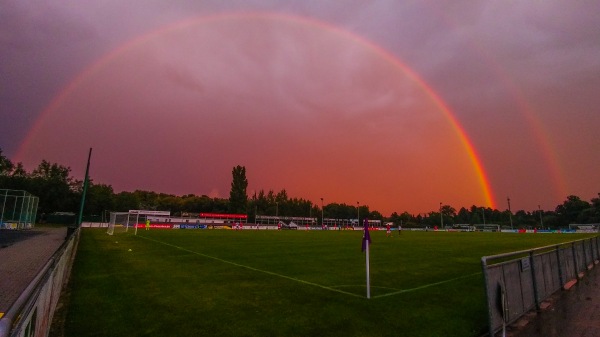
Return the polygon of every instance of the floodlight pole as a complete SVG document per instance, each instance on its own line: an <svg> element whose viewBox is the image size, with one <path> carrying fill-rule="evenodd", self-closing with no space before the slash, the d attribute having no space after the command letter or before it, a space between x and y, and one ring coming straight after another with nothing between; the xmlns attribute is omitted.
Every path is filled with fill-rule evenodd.
<svg viewBox="0 0 600 337"><path fill-rule="evenodd" d="M322 197L320 198L321 202L322 216L321 221L322 219L321 225L323 228L324 224L324 212L323 203L323 199Z"/></svg>
<svg viewBox="0 0 600 337"><path fill-rule="evenodd" d="M542 210L541 209L540 205L538 205L538 208L540 216L540 227L543 228Z"/></svg>
<svg viewBox="0 0 600 337"><path fill-rule="evenodd" d="M357 223L359 227L360 225L360 214L359 203L357 200Z"/></svg>
<svg viewBox="0 0 600 337"><path fill-rule="evenodd" d="M441 224L440 230L442 230L444 228L443 223L442 207L442 202L440 202L440 209L439 207L440 215L440 226Z"/></svg>
<svg viewBox="0 0 600 337"><path fill-rule="evenodd" d="M511 198L507 197L508 207L509 212L509 216L511 228L512 231L513 228L512 215L511 208L510 199Z"/></svg>
<svg viewBox="0 0 600 337"><path fill-rule="evenodd" d="M79 213L78 217L77 226L81 226L84 207L87 190L89 182L89 173L90 161L92 152L92 148L90 148L89 151L84 181L82 194Z"/></svg>
<svg viewBox="0 0 600 337"><path fill-rule="evenodd" d="M486 208L482 207L482 212L483 222L484 226L486 224L485 217L485 209Z"/></svg>

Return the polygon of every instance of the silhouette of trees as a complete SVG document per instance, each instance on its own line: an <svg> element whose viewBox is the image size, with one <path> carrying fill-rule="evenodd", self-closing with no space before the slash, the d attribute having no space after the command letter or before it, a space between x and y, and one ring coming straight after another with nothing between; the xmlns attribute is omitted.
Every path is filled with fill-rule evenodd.
<svg viewBox="0 0 600 337"><path fill-rule="evenodd" d="M181 196L142 190L115 192L111 185L94 183L91 179L84 211L84 217L95 216L98 220L105 211L127 211L133 209L141 209L170 211L175 215L196 214L202 212L224 213L228 212L249 214L249 221L254 221L254 215L296 216L321 218L321 205L302 198L290 197L285 189L278 192L260 190L249 198L246 191L248 184L245 167L238 165L232 169L232 181L229 199L190 194ZM469 208L461 206L458 211L450 205L441 205L440 209L427 213L411 214L407 212L395 212L386 218L376 210L370 210L368 205L350 205L342 203L331 203L323 205L324 218L355 219L360 206L360 216L409 227L439 226L441 215L445 226L456 224L496 224L509 228L511 219L514 228L530 227L559 228L575 223L579 224L600 223L600 192L598 196L586 202L576 195L568 195L565 201L552 210L519 210L512 214L507 210L503 211L471 204ZM82 192L82 182L71 177L71 168L44 160L31 172L27 172L21 163L13 163L3 155L0 148L0 189L25 190L39 197L39 214L57 212L77 212Z"/></svg>

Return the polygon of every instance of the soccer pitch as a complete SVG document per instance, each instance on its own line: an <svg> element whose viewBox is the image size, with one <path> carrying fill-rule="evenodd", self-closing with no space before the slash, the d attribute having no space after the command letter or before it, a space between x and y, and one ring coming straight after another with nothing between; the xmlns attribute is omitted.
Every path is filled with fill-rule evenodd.
<svg viewBox="0 0 600 337"><path fill-rule="evenodd" d="M129 234L107 235L103 229L83 229L68 289L65 336L369 336L479 336L487 330L487 317L480 260L482 256L576 240L590 235L417 232L405 231L388 239L384 231L371 233L373 242L370 247L371 299L366 299L365 255L361 251L362 231L323 231L139 230L137 236Z"/></svg>

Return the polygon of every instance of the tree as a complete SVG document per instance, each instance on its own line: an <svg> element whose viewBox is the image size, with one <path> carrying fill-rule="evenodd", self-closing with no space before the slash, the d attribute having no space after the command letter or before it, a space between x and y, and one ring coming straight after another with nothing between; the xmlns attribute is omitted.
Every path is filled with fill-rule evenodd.
<svg viewBox="0 0 600 337"><path fill-rule="evenodd" d="M75 181L70 175L71 168L43 160L27 179L28 188L23 188L27 191L39 197L39 213L50 213L58 211L67 211L76 212L78 207L81 191L77 189L81 182Z"/></svg>
<svg viewBox="0 0 600 337"><path fill-rule="evenodd" d="M234 167L232 171L232 179L229 202L229 208L232 213L246 213L247 203L248 199L247 195L247 191L248 181L246 177L246 170L244 166L237 165L239 166Z"/></svg>
<svg viewBox="0 0 600 337"><path fill-rule="evenodd" d="M115 211L126 212L132 210L140 209L140 202L138 198L134 193L130 192L124 192L117 193L114 198L114 203Z"/></svg>
<svg viewBox="0 0 600 337"><path fill-rule="evenodd" d="M369 219L375 220L379 220L383 222L384 218L382 214L379 212L374 210L369 213Z"/></svg>
<svg viewBox="0 0 600 337"><path fill-rule="evenodd" d="M586 223L587 219L584 217L585 211L591 208L592 206L589 202L582 200L577 196L573 195L568 196L566 201L562 204L556 207L555 211L558 215L562 226L574 223Z"/></svg>
<svg viewBox="0 0 600 337"><path fill-rule="evenodd" d="M596 198L592 198L591 200L593 213L593 217L591 218L591 222L596 223L600 222L600 193L598 193L598 197Z"/></svg>
<svg viewBox="0 0 600 337"><path fill-rule="evenodd" d="M24 168L22 162L18 162L14 167L12 174L13 177L26 177L27 175L27 173Z"/></svg>
<svg viewBox="0 0 600 337"><path fill-rule="evenodd" d="M6 157L2 155L2 150L0 147L0 175L9 175L12 171L14 167L13 163Z"/></svg>
<svg viewBox="0 0 600 337"><path fill-rule="evenodd" d="M455 219L456 223L459 224L470 224L471 216L470 212L464 207L461 207Z"/></svg>
<svg viewBox="0 0 600 337"><path fill-rule="evenodd" d="M157 210L169 211L173 214L181 215L183 207L183 198L172 195L161 195L157 202L158 202L157 206Z"/></svg>
<svg viewBox="0 0 600 337"><path fill-rule="evenodd" d="M443 218L443 222L445 226L448 225L453 225L454 223L454 218L457 216L456 211L452 206L448 205L443 205L441 208L441 214Z"/></svg>
<svg viewBox="0 0 600 337"><path fill-rule="evenodd" d="M43 160L38 166L32 173L31 176L34 178L40 178L49 181L54 181L64 183L68 185L72 182L72 178L70 176L71 168L63 166L56 163L50 163L45 160Z"/></svg>
<svg viewBox="0 0 600 337"><path fill-rule="evenodd" d="M84 211L88 214L93 215L98 215L102 214L106 210L114 210L114 192L112 186L103 184L94 184L90 179L90 183L87 194L87 198Z"/></svg>

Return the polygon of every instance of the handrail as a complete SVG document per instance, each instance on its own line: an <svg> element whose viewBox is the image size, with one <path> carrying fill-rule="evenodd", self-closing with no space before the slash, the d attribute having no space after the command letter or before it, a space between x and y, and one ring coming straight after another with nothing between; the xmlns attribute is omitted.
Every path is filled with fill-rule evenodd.
<svg viewBox="0 0 600 337"><path fill-rule="evenodd" d="M541 302L571 281L583 277L585 271L593 266L600 258L600 235L592 237L524 250L481 257L488 308L489 336L494 336L496 332L518 319L528 311L533 308L539 309ZM491 260L506 259L489 264ZM502 290L500 295L497 289Z"/></svg>
<svg viewBox="0 0 600 337"><path fill-rule="evenodd" d="M481 260L484 265L487 266L487 261L502 258L508 257L516 255L527 254L538 251L544 250L555 249L558 247L567 245L584 241L589 238L574 240L561 243L557 244L554 244L546 246L523 250L510 252L487 256L482 256Z"/></svg>
<svg viewBox="0 0 600 337"><path fill-rule="evenodd" d="M0 320L0 337L8 336L8 334L12 328L14 319L18 317L21 312L21 310L27 303L32 296L33 292L37 289L42 279L46 277L51 268L54 264L54 257L52 257L44 266L40 271L19 296Z"/></svg>
<svg viewBox="0 0 600 337"><path fill-rule="evenodd" d="M12 329L20 323L26 316L24 314L29 304L36 300L42 287L47 283L45 281L51 276L59 260L60 260L67 249L68 246L77 236L75 232L66 239L48 261L40 270L19 296L12 304L6 313L0 319L0 337L7 337L11 336Z"/></svg>

